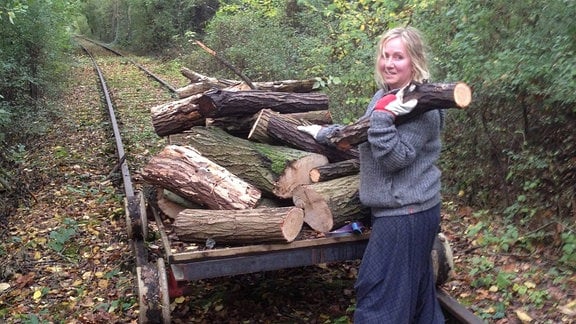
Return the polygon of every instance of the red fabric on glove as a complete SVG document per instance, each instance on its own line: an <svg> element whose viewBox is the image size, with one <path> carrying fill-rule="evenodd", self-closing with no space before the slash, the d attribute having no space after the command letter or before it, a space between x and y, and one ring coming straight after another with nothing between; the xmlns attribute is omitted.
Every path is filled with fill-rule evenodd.
<svg viewBox="0 0 576 324"><path fill-rule="evenodd" d="M388 94L380 99L379 100L376 104L374 110L377 110L381 111L386 110L386 107L388 104L396 99L396 95L392 94Z"/></svg>

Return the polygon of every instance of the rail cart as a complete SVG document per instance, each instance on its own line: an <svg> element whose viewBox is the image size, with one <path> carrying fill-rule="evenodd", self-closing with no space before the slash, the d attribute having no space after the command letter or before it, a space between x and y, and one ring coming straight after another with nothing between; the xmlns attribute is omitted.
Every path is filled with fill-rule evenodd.
<svg viewBox="0 0 576 324"><path fill-rule="evenodd" d="M339 236L303 239L287 244L262 244L223 248L175 252L172 246L159 212L152 204L148 204L142 194L138 193L133 197L126 199L126 218L129 236L132 240L137 262L138 287L140 311L140 323L170 323L170 298L187 294L186 287L189 283L197 280L298 267L341 261L356 260L361 258L368 242L369 232ZM438 289L438 298L444 310L451 319L451 323L482 323L481 320L442 290ZM145 244L149 219L155 223L159 233L164 255L155 262L149 262Z"/></svg>

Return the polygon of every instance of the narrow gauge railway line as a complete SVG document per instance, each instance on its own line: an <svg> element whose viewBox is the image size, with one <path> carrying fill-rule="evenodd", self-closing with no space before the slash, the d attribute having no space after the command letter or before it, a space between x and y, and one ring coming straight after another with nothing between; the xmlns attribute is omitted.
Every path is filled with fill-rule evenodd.
<svg viewBox="0 0 576 324"><path fill-rule="evenodd" d="M78 42L92 59L103 93L115 138L118 162L125 194L126 223L128 235L136 258L136 269L141 323L167 323L171 322L170 305L170 297L177 297L188 293L186 283L195 280L251 273L361 258L368 236L306 240L287 245L263 245L234 248L223 251L205 251L201 254L173 252L159 212L147 202L142 188L136 187L132 181L134 172L145 162L142 158L151 154L165 144L164 140L155 136L150 125L141 125L142 120L149 121L149 119L134 115L134 110L149 114L149 108L158 100L167 101L175 91L173 87L141 66L130 60L133 65L160 83L163 89L159 89L157 95L143 100L138 100L143 94L136 89L131 93L118 93L109 85L119 81L106 75L106 69L110 62L109 52L122 59L122 54L112 49L92 41L83 38ZM483 323L480 319L450 296L446 291L439 289L439 299L447 319L447 323ZM155 221L155 228L159 233L165 255L160 257L150 254L147 248L148 240L148 219ZM140 138L138 143L129 143L128 150L124 152L123 134L128 134L127 138ZM139 102L136 106L126 105L126 97L132 97L132 102ZM133 71L124 73L129 73L129 78L137 77ZM148 133L144 138L135 134ZM99 59L94 58L93 53L98 53Z"/></svg>

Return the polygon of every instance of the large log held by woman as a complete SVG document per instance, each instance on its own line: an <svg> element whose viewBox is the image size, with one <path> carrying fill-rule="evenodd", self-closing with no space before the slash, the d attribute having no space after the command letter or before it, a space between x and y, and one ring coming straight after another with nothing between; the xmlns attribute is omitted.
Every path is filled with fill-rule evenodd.
<svg viewBox="0 0 576 324"><path fill-rule="evenodd" d="M404 94L404 102L417 98L418 102L416 106L409 114L396 118L395 124L400 125L417 116L434 109L446 109L451 108L464 109L471 103L472 97L472 90L467 84L460 82L454 83L425 83L417 84L413 90ZM342 150L348 150L357 145L367 140L367 131L370 126L370 122L369 118L363 118L352 124L345 126L339 131L329 136L328 139L333 145ZM394 94L397 90L391 92Z"/></svg>

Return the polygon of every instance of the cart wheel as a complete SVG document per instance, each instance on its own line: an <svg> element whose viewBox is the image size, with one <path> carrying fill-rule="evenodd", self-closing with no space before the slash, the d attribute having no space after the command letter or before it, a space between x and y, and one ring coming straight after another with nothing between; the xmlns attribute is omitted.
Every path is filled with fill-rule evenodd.
<svg viewBox="0 0 576 324"><path fill-rule="evenodd" d="M140 239L146 240L148 236L148 229L146 208L146 204L143 195L140 193L135 194L137 195L131 197L127 197L124 199L125 205L127 232L129 239L141 238Z"/></svg>
<svg viewBox="0 0 576 324"><path fill-rule="evenodd" d="M149 263L137 268L139 303L139 323L143 324L150 323L162 323L169 324L171 320L170 315L170 308L166 275L163 258L159 258L156 265Z"/></svg>
<svg viewBox="0 0 576 324"><path fill-rule="evenodd" d="M453 253L449 242L443 233L439 233L436 238L434 243L432 252L431 254L432 262L436 285L441 285L448 281L448 280L452 274L454 268Z"/></svg>

